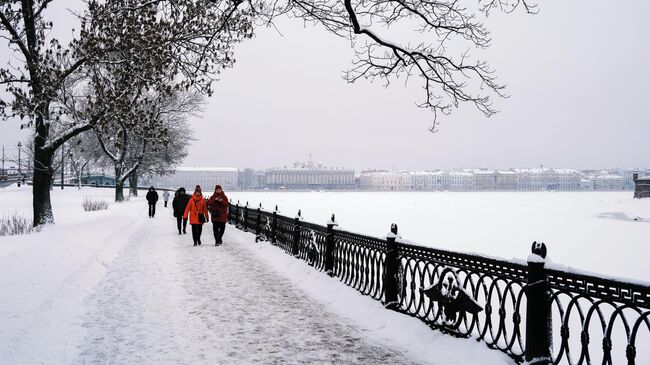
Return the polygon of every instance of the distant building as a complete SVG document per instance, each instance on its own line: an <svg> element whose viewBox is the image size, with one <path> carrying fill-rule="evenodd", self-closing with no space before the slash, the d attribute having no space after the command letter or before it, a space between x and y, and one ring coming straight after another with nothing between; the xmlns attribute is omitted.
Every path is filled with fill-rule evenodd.
<svg viewBox="0 0 650 365"><path fill-rule="evenodd" d="M355 174L354 170L329 168L319 164L315 164L311 161L306 163L300 162L296 162L293 167L274 168L266 170L265 175L265 184L268 188L275 189L355 189Z"/></svg>
<svg viewBox="0 0 650 365"><path fill-rule="evenodd" d="M587 178L585 179L581 179L580 182L580 190L582 190L589 191L594 190L594 184L593 180Z"/></svg>
<svg viewBox="0 0 650 365"><path fill-rule="evenodd" d="M452 171L447 175L447 179L443 179L443 184L444 190L455 191L469 191L474 190L475 175L470 172L456 171Z"/></svg>
<svg viewBox="0 0 650 365"><path fill-rule="evenodd" d="M266 181L265 172L248 168L238 171L238 187L241 189L262 189L266 187Z"/></svg>
<svg viewBox="0 0 650 365"><path fill-rule="evenodd" d="M423 191L442 190L442 177L445 173L442 171L436 171L432 172L428 171L419 171L415 172L410 172L412 189L414 190Z"/></svg>
<svg viewBox="0 0 650 365"><path fill-rule="evenodd" d="M610 170L613 174L617 175L622 176L624 180L624 184L623 188L626 190L635 190L635 184L633 175L637 172L637 177L642 177L648 175L643 171L639 171L635 169L631 168L619 168Z"/></svg>
<svg viewBox="0 0 650 365"><path fill-rule="evenodd" d="M606 171L602 171L600 175L590 177L594 184L594 190L624 190L624 179L622 176L616 175L611 174Z"/></svg>
<svg viewBox="0 0 650 365"><path fill-rule="evenodd" d="M518 190L527 191L554 190L561 190L565 191L578 190L582 189L583 185L581 182L582 174L576 170L572 169L554 169L541 167L534 169L519 169L513 170L518 173Z"/></svg>
<svg viewBox="0 0 650 365"><path fill-rule="evenodd" d="M496 171L496 175L495 188L497 190L518 190L518 174L514 171L508 170L506 171Z"/></svg>
<svg viewBox="0 0 650 365"><path fill-rule="evenodd" d="M234 168L204 167L179 167L169 175L161 176L156 176L152 178L151 182L154 186L175 189L181 187L185 187L187 191L193 191L196 185L201 185L203 192L207 194L213 191L214 186L218 184L222 186L224 190L230 190L237 189L238 185L238 170Z"/></svg>
<svg viewBox="0 0 650 365"><path fill-rule="evenodd" d="M635 171L633 175L633 180L635 184L634 198L650 198L650 176L639 177L637 172Z"/></svg>
<svg viewBox="0 0 650 365"><path fill-rule="evenodd" d="M534 191L547 190L548 186L551 182L551 174L550 169L546 168L541 168L537 169L520 169L514 170L519 173L518 186L518 190L529 191Z"/></svg>
<svg viewBox="0 0 650 365"><path fill-rule="evenodd" d="M581 173L574 169L553 169L555 173L554 180L555 178L555 183L554 190L570 191L575 190L580 190L581 188L580 184L582 175Z"/></svg>
<svg viewBox="0 0 650 365"><path fill-rule="evenodd" d="M471 171L473 175L474 179L474 190L484 191L487 190L491 191L496 189L497 178L497 174L495 171L489 170L480 169L476 169Z"/></svg>
<svg viewBox="0 0 650 365"><path fill-rule="evenodd" d="M364 190L393 191L404 191L413 189L412 177L410 173L406 172L398 172L378 171L366 172L361 172L360 179L360 188Z"/></svg>

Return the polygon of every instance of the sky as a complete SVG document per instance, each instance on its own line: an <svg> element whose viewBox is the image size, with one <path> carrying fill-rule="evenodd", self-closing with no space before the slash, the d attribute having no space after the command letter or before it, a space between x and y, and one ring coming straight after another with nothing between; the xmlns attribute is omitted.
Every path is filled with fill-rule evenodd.
<svg viewBox="0 0 650 365"><path fill-rule="evenodd" d="M395 82L389 87L363 80L351 85L342 79L343 72L350 66L353 55L350 42L334 35L317 26L305 25L298 19L280 19L276 28L258 28L256 36L236 47L236 65L223 73L201 115L190 119L196 138L183 165L265 168L288 165L310 159L333 167L429 170L468 167L504 168L537 166L587 168L624 167L650 167L650 125L645 108L650 91L650 70L646 67L650 53L650 29L645 25L650 3L637 0L620 3L581 0L572 2L543 2L535 16L520 11L510 14L494 12L484 21L492 36L491 48L471 51L473 56L487 60L501 82L507 85L508 98L493 100L499 113L488 119L471 105L462 105L449 116L443 116L437 133L428 132L433 116L430 111L415 106L422 98L421 84L414 80L405 85ZM20 138L16 122L2 122L0 143L10 145ZM391 30L388 37L401 39L409 34Z"/></svg>

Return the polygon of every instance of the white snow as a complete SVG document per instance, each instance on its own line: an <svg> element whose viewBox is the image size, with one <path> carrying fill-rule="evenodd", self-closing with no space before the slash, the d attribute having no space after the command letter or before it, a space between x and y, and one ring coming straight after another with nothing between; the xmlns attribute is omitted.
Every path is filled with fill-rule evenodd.
<svg viewBox="0 0 650 365"><path fill-rule="evenodd" d="M81 205L83 197L89 195L110 201L113 197L113 191L108 189L84 189L82 194L73 188L62 193L53 191L53 201L56 224L31 235L0 237L0 289L2 296L0 303L0 363L6 364L57 363L68 363L76 351L74 341L83 331L79 319L84 310L84 301L92 287L104 276L111 261L116 257L125 242L123 238L138 229L138 222L133 219L137 213L132 204L113 205L106 211L84 212ZM31 187L16 188L0 189L1 213L16 211L30 217Z"/></svg>
<svg viewBox="0 0 650 365"><path fill-rule="evenodd" d="M472 252L509 259L525 260L530 253L532 241L543 241L548 249L547 261L605 275L642 280L650 280L650 267L647 263L647 256L639 253L646 253L650 231L650 199L634 199L632 191L618 192L263 192L235 191L228 194L232 201L262 202L266 206L277 206L287 215L294 214L300 209L305 220L311 222L323 222L335 212L340 229L382 238L392 223L396 223L404 240L421 245L456 251Z"/></svg>
<svg viewBox="0 0 650 365"><path fill-rule="evenodd" d="M546 261L544 258L536 254L531 253L531 254L528 255L527 260L528 263L545 263Z"/></svg>
<svg viewBox="0 0 650 365"><path fill-rule="evenodd" d="M513 364L507 356L472 340L458 339L433 331L417 319L384 309L382 305L265 242L255 244L253 235L227 227L223 246L212 247L211 225L204 227L203 246L193 247L189 235L177 235L170 209L158 204L156 219L147 218L147 204L141 196L121 204L111 203L107 211L84 212L81 205L84 195L111 201L114 193L111 189L67 188L62 192L56 188L52 193L56 223L32 235L0 237L0 364L151 363L309 363L474 364L480 358L482 364ZM29 188L0 189L0 214L15 211L29 214L31 192Z"/></svg>

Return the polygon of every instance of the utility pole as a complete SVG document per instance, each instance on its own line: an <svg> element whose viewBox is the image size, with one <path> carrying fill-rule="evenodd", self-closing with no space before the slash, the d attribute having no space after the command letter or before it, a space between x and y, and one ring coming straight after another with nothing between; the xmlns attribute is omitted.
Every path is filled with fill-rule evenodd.
<svg viewBox="0 0 650 365"><path fill-rule="evenodd" d="M0 174L0 175L4 176L5 174L5 149L3 144L2 151L2 170Z"/></svg>
<svg viewBox="0 0 650 365"><path fill-rule="evenodd" d="M18 179L20 179L21 175L21 151L22 143L20 142L19 141L17 145L18 149Z"/></svg>
<svg viewBox="0 0 650 365"><path fill-rule="evenodd" d="M64 190L64 171L65 167L64 158L64 145L66 144L62 144L61 147L61 186L61 190Z"/></svg>

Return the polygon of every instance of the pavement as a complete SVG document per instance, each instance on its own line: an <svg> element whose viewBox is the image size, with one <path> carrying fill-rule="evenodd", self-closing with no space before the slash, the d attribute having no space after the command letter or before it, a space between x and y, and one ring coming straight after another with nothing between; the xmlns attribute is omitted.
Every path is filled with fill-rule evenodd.
<svg viewBox="0 0 650 365"><path fill-rule="evenodd" d="M117 257L108 264L106 274L86 300L87 311L81 320L86 334L79 349L79 357L74 363L95 364L381 364L414 364L402 352L374 342L353 324L325 309L258 258L239 247L241 240L232 239L234 235L242 235L232 226L227 226L223 245L215 247L210 223L206 225L202 237L203 246L193 247L189 226L187 235L177 235L174 218L161 206L156 217L149 220L144 210L139 225Z"/></svg>

